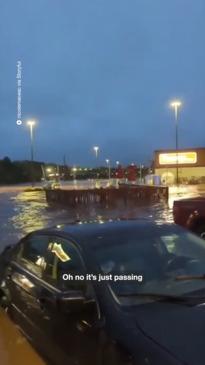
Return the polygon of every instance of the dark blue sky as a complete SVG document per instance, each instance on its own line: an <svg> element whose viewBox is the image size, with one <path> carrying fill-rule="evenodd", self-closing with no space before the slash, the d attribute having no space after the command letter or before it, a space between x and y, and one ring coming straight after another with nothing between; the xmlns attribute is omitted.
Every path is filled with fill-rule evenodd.
<svg viewBox="0 0 205 365"><path fill-rule="evenodd" d="M101 147L100 157L102 162L108 157L114 161L145 163L150 161L154 149L174 147L174 130L173 115L168 106L168 101L174 96L182 98L184 105L180 115L180 147L205 146L205 137L204 133L205 117L204 107L205 97L205 0L36 0L0 1L0 149L0 158L7 155L14 159L22 159L29 158L29 139L28 130L24 123L20 128L16 124L16 62L22 60L22 120L32 117L38 120L35 136L35 157L39 160L61 162L65 153L69 162L73 164L91 164L95 163L91 148L95 143Z"/></svg>

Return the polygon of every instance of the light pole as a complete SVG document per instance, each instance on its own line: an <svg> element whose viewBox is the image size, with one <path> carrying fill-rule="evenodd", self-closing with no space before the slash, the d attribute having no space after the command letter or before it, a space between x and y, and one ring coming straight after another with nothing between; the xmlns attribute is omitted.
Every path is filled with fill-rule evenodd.
<svg viewBox="0 0 205 365"><path fill-rule="evenodd" d="M73 175L73 180L75 184L76 182L76 176L77 168L74 166L72 169Z"/></svg>
<svg viewBox="0 0 205 365"><path fill-rule="evenodd" d="M144 165L140 164L140 184L142 184L142 170L144 167Z"/></svg>
<svg viewBox="0 0 205 365"><path fill-rule="evenodd" d="M29 126L30 134L30 143L31 159L31 166L32 182L32 187L34 184L34 168L33 164L34 160L34 135L33 130L36 124L36 122L32 120L31 120L27 122L28 128Z"/></svg>
<svg viewBox="0 0 205 365"><path fill-rule="evenodd" d="M111 175L111 171L110 160L108 159L106 159L106 162L108 166L108 173L109 183L110 181Z"/></svg>
<svg viewBox="0 0 205 365"><path fill-rule="evenodd" d="M93 149L97 160L99 153L99 146L94 146Z"/></svg>
<svg viewBox="0 0 205 365"><path fill-rule="evenodd" d="M178 159L178 151L179 147L178 138L178 121L179 109L182 105L182 102L179 100L174 100L170 102L170 107L174 110L175 118L175 134L176 152L176 183L177 187L179 183L179 178Z"/></svg>
<svg viewBox="0 0 205 365"><path fill-rule="evenodd" d="M119 170L116 170L119 168L120 164L120 162L118 161L116 161L116 167L117 165L115 173L116 183L116 187L120 186L119 185Z"/></svg>
<svg viewBox="0 0 205 365"><path fill-rule="evenodd" d="M93 148L96 158L96 186L97 184L98 173L97 170L97 164L99 153L99 146L94 146Z"/></svg>

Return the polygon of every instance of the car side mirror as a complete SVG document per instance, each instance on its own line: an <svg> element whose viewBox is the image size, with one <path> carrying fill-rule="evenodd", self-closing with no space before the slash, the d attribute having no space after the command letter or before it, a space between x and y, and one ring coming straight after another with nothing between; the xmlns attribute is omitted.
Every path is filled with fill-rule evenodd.
<svg viewBox="0 0 205 365"><path fill-rule="evenodd" d="M72 313L81 311L85 303L86 299L86 298L83 292L82 291L70 290L72 291L68 291L61 294L63 295L59 298L59 306L61 311L69 313L69 312L73 312Z"/></svg>

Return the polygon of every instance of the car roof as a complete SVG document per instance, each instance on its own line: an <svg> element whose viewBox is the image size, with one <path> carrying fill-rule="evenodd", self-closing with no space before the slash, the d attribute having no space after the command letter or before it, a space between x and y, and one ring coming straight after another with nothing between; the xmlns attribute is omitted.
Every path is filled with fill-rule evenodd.
<svg viewBox="0 0 205 365"><path fill-rule="evenodd" d="M67 224L59 225L49 228L37 231L38 234L44 233L43 234L55 235L63 237L72 239L80 246L90 245L100 237L100 244L103 244L103 241L107 241L107 238L118 237L126 235L129 235L129 237L136 234L142 237L148 235L150 236L152 232L159 233L159 229L161 233L165 233L171 230L178 231L182 231L183 229L174 224L169 224L165 223L161 224L158 224L152 220L146 219L138 219L126 220L118 219L116 220L109 220L77 221Z"/></svg>

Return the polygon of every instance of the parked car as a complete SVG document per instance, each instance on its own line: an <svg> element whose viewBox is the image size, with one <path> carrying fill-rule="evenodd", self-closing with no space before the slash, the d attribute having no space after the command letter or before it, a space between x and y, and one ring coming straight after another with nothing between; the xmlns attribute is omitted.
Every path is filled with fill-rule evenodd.
<svg viewBox="0 0 205 365"><path fill-rule="evenodd" d="M173 211L174 219L175 223L180 225L194 232L200 236L205 239L205 197L196 197L198 198L193 198L178 200L174 202Z"/></svg>
<svg viewBox="0 0 205 365"><path fill-rule="evenodd" d="M25 237L16 245L7 249L0 257L1 275L0 280L1 303L11 317L22 329L29 339L48 359L48 364L109 365L205 365L204 331L205 321L205 275L205 241L188 231L175 225L155 224L146 220L134 220L124 221L76 224L37 231Z"/></svg>

